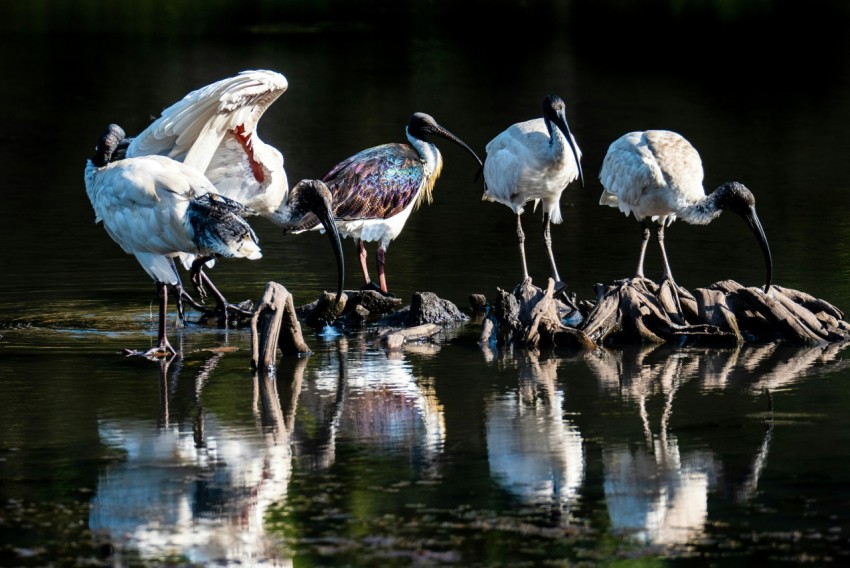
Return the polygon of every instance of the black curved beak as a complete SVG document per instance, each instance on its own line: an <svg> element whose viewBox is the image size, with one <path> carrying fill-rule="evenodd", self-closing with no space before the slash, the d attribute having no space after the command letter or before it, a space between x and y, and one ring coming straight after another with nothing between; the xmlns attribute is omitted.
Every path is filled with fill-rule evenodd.
<svg viewBox="0 0 850 568"><path fill-rule="evenodd" d="M468 145L455 135L443 127L439 126L433 130L433 133L441 136L455 143L467 151L476 161L480 167L483 167L483 162L478 156Z"/></svg>
<svg viewBox="0 0 850 568"><path fill-rule="evenodd" d="M582 187L584 187L584 181L582 167L576 141L570 130L567 122L565 113L562 110L557 112L555 123L565 136L572 151L577 168L580 182Z"/></svg>
<svg viewBox="0 0 850 568"><path fill-rule="evenodd" d="M327 196L323 198L324 207L318 207L312 212L317 216L330 240L336 257L338 270L338 285L336 297L336 303L340 301L344 285L344 263L342 247L340 237L334 220L331 197L328 191Z"/></svg>
<svg viewBox="0 0 850 568"><path fill-rule="evenodd" d="M764 287L765 294L769 291L772 279L772 257L767 239L760 221L756 213L755 207L751 206L742 216L755 234L763 253L766 265L766 283Z"/></svg>

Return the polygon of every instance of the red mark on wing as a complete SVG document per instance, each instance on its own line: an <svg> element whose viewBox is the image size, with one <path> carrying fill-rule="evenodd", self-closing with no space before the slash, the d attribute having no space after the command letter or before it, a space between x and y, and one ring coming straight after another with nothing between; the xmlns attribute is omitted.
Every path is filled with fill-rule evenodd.
<svg viewBox="0 0 850 568"><path fill-rule="evenodd" d="M253 149L253 141L250 133L246 132L243 125L238 125L233 131L236 138L245 151L253 174L257 182L261 183L265 180L265 175L261 164L255 159Z"/></svg>

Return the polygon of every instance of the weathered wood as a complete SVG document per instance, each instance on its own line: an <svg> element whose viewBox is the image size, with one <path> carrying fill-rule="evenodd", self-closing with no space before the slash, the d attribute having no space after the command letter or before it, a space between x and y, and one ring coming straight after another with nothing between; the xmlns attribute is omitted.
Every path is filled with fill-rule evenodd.
<svg viewBox="0 0 850 568"><path fill-rule="evenodd" d="M753 288L741 288L738 292L739 296L743 297L752 307L770 321L786 340L793 343L804 344L818 343L821 339L797 318L783 305L771 295L766 295L761 289Z"/></svg>
<svg viewBox="0 0 850 568"><path fill-rule="evenodd" d="M563 323L564 318L576 313L574 307L565 303L554 294L555 281L549 278L546 291L542 290L533 285L530 280L522 282L510 294L498 288L492 311L485 319L479 343L488 347L494 342L499 345L516 344L534 350L539 348L556 346L583 349L594 349L597 345L586 333Z"/></svg>
<svg viewBox="0 0 850 568"><path fill-rule="evenodd" d="M434 323L429 323L413 327L394 330L389 330L380 335L379 339L388 350L397 350L402 348L405 343L422 340L434 336L442 330L442 326Z"/></svg>
<svg viewBox="0 0 850 568"><path fill-rule="evenodd" d="M311 353L303 337L300 324L297 318L292 296L282 285L269 281L251 319L252 345L251 369L271 369L275 364L278 347L285 356L290 355Z"/></svg>
<svg viewBox="0 0 850 568"><path fill-rule="evenodd" d="M715 326L722 331L734 334L739 343L743 342L743 338L736 318L734 312L730 309L726 299L726 295L718 290L702 288L697 288L694 295L697 301L698 311L698 318L707 323Z"/></svg>
<svg viewBox="0 0 850 568"><path fill-rule="evenodd" d="M816 298L807 293L791 289L776 285L771 286L796 303L801 305L813 313L824 312L839 320L843 320L844 314L841 310L824 300Z"/></svg>

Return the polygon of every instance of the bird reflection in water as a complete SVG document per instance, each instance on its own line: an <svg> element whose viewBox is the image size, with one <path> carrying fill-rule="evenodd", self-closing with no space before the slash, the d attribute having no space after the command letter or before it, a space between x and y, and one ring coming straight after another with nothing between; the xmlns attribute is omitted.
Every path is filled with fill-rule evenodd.
<svg viewBox="0 0 850 568"><path fill-rule="evenodd" d="M99 476L97 491L92 501L89 523L93 533L102 535L114 548L117 563L136 554L147 560L181 557L193 564L210 565L249 562L253 566L292 566L291 558L283 555L266 534L263 519L269 506L286 500L292 465L289 437L297 396L295 389L282 407L274 377L254 376L254 409L259 432L243 431L224 422L201 406L201 392L224 354L216 353L203 362L194 379L194 415L189 426L186 420L174 420L169 403L180 379L189 374L184 359L179 356L160 363L162 401L159 425L142 419L109 419L100 421L99 431L102 442L125 455L122 461L105 469ZM293 390L300 386L306 360L301 360L293 371Z"/></svg>
<svg viewBox="0 0 850 568"><path fill-rule="evenodd" d="M570 520L570 510L578 499L585 474L584 442L581 434L573 422L563 417L565 393L558 385L557 376L559 358L542 359L537 353L528 350L517 357L518 375L517 387L511 391L492 395L486 403L486 434L488 458L491 474L496 481L524 504L545 507L565 524Z"/></svg>
<svg viewBox="0 0 850 568"><path fill-rule="evenodd" d="M605 392L637 405L642 425L643 443L606 442L603 449L604 490L612 526L615 532L627 534L646 545L680 545L692 542L703 535L708 518L708 496L721 485L736 503L746 503L756 495L759 480L768 464L768 453L773 436L774 412L772 392L811 375L818 369L835 369L847 364L837 356L844 346L834 345L799 347L776 343L725 350L677 349L662 346L633 348L620 351L601 349L588 356L587 361ZM731 450L728 454L712 451L711 444L684 450L670 427L674 400L683 385L694 379L699 382L694 385L705 394L732 388L747 387L766 410L746 417L764 423L764 432L755 447L749 446L750 454L739 457L743 441L724 440ZM650 416L651 399L662 398L661 414L656 429ZM700 439L711 440L730 435L709 427ZM734 438L740 438L741 432L737 429Z"/></svg>
<svg viewBox="0 0 850 568"><path fill-rule="evenodd" d="M443 450L446 436L444 409L436 395L432 379L415 375L407 354L412 353L422 357L430 356L439 349L437 345L406 347L404 352L387 353L382 349L376 349L361 339L351 340L344 338L339 341L336 352L327 352L321 355L323 359L316 367L316 379L306 383L302 393L303 400L310 400L310 408L333 408L332 433L327 439L331 447L325 450L325 455L332 455L333 445L342 441L379 449L383 455L408 452L413 467L426 475L433 473L437 459ZM296 443L301 446L306 440L296 426ZM327 468L331 463L325 457L325 463L316 464Z"/></svg>

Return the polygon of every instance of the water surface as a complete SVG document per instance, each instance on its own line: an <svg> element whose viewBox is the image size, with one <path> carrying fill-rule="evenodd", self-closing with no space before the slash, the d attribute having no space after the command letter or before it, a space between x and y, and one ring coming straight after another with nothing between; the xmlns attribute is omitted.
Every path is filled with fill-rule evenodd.
<svg viewBox="0 0 850 568"><path fill-rule="evenodd" d="M92 9L88 20L60 25L60 15L21 27L34 13L13 9L10 22L27 32L3 35L3 177L0 296L0 563L19 566L90 565L448 565L469 566L649 562L699 565L846 561L850 550L849 374L844 346L746 345L736 349L680 349L647 346L594 352L495 350L478 345L480 318L447 328L432 342L388 354L368 329L336 337L305 330L312 355L282 360L271 378L250 373L250 333L195 325L170 331L182 356L163 364L120 356L122 348L148 348L156 339L154 284L94 221L82 181L84 163L107 122L137 133L166 106L196 88L246 68L271 68L286 74L291 87L264 116L259 135L285 152L289 180L320 176L340 160L365 147L402 139L410 113L425 110L482 154L485 143L512 122L536 117L546 92L564 96L572 129L584 153L585 189L570 185L562 199L565 222L552 230L561 275L580 298L593 298L593 284L630 276L636 266L640 226L614 209L599 207L598 168L609 143L630 129L669 128L688 136L704 158L707 191L733 178L753 189L775 261L775 281L847 308L850 284L846 124L850 115L847 42L834 33L844 12L829 12L829 24L808 34L813 15L800 15L799 29L783 10L734 18L718 31L739 46L696 52L687 31L670 32L678 53L649 33L621 36L628 14L607 27L591 4L576 1L528 11L508 7L493 36L452 23L451 11L437 3L437 16L410 9L404 33L387 20L317 18L314 26L267 18L265 27L223 34L208 20L179 34L147 26L145 12L115 12L112 34L102 28L107 16ZM407 302L415 291L431 291L467 310L469 294L513 288L521 277L512 213L498 204L483 203L475 165L463 151L447 143L434 203L415 212L387 255L388 285ZM335 287L335 266L324 236L287 236L258 219L262 261L221 261L212 276L231 299L258 299L269 280L285 284L300 305ZM666 233L670 260L678 282L690 289L726 279L758 286L765 270L749 228L727 214L704 228L675 223ZM531 275L540 284L548 276L540 213L523 215ZM542 33L506 34L508 19L526 23L543 14ZM774 26L763 43L737 34L757 21ZM359 283L354 244L345 240L348 287ZM646 275L660 277L660 259L651 242ZM692 21L673 12L666 24Z"/></svg>

